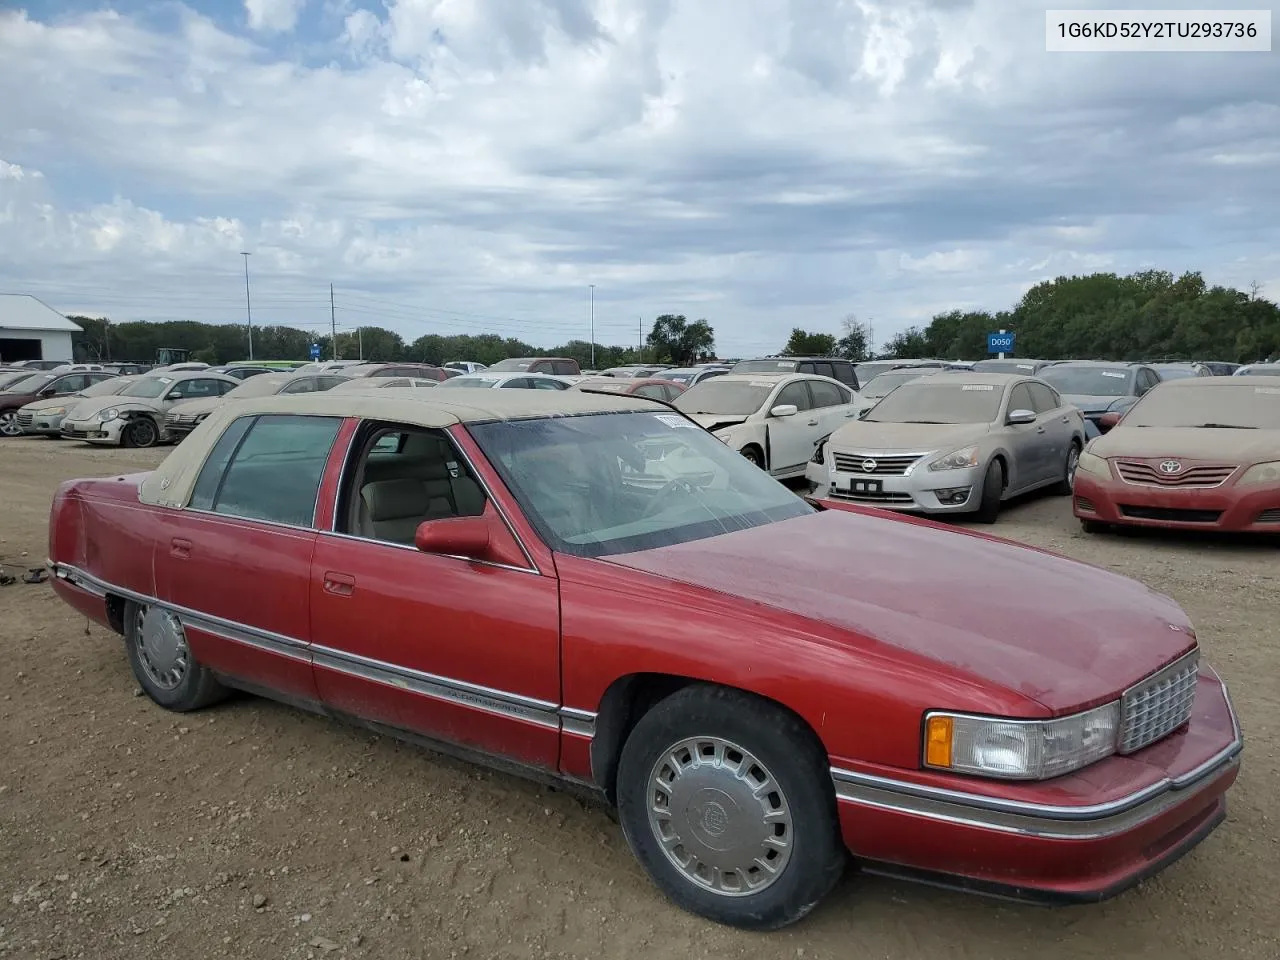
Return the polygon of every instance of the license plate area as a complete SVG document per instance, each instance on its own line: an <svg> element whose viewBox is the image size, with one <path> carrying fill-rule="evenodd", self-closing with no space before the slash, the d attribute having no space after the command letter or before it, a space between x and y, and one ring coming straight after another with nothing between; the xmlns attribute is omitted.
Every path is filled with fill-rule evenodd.
<svg viewBox="0 0 1280 960"><path fill-rule="evenodd" d="M847 488L847 491L853 494L878 494L882 492L883 486L883 481L878 479L851 479Z"/></svg>

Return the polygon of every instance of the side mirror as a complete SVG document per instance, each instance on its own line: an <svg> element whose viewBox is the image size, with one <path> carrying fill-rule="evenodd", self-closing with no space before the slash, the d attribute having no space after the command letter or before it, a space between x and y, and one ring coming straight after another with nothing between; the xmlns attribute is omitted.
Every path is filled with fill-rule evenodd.
<svg viewBox="0 0 1280 960"><path fill-rule="evenodd" d="M1119 412L1108 412L1101 415L1098 419L1098 426L1101 431L1107 431L1118 425L1123 417L1123 414Z"/></svg>
<svg viewBox="0 0 1280 960"><path fill-rule="evenodd" d="M858 419L861 420L865 419L871 411L872 408L868 407L859 411L858 415Z"/></svg>
<svg viewBox="0 0 1280 960"><path fill-rule="evenodd" d="M1006 422L1011 425L1023 425L1035 423L1038 415L1033 411L1025 409L1015 409L1009 413Z"/></svg>
<svg viewBox="0 0 1280 960"><path fill-rule="evenodd" d="M770 416L777 417L788 417L796 415L798 411L797 405L792 404L779 404L770 409Z"/></svg>
<svg viewBox="0 0 1280 960"><path fill-rule="evenodd" d="M418 550L427 553L453 555L478 560L488 559L490 552L490 522L485 516L472 517L455 517L424 521L416 528L415 545Z"/></svg>
<svg viewBox="0 0 1280 960"><path fill-rule="evenodd" d="M41 398L49 398L55 396L57 392L53 387L47 387L39 392L38 396Z"/></svg>

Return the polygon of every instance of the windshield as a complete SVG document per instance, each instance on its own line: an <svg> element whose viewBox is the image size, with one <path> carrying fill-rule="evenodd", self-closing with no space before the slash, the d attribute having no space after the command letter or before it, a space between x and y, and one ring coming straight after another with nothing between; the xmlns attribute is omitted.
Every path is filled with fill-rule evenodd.
<svg viewBox="0 0 1280 960"><path fill-rule="evenodd" d="M1240 384L1214 382L1212 386L1159 388L1149 391L1123 418L1124 427L1209 427L1267 429L1280 429L1280 387L1263 387Z"/></svg>
<svg viewBox="0 0 1280 960"><path fill-rule="evenodd" d="M156 398L162 395L174 381L174 378L166 377L147 377L137 381L122 391L120 395L125 397L148 398Z"/></svg>
<svg viewBox="0 0 1280 960"><path fill-rule="evenodd" d="M500 379L492 377L455 377L440 382L439 387L444 388L493 388L499 384Z"/></svg>
<svg viewBox="0 0 1280 960"><path fill-rule="evenodd" d="M42 373L32 374L28 373L20 376L3 388L6 392L25 393L36 393L56 378L51 374Z"/></svg>
<svg viewBox="0 0 1280 960"><path fill-rule="evenodd" d="M1133 370L1125 367L1074 367L1063 365L1055 365L1040 371L1039 378L1055 387L1059 393L1066 395L1120 397L1130 395Z"/></svg>
<svg viewBox="0 0 1280 960"><path fill-rule="evenodd" d="M764 405L777 383L770 381L728 381L718 378L704 381L693 386L672 402L678 409L687 414L748 416L756 412Z"/></svg>
<svg viewBox="0 0 1280 960"><path fill-rule="evenodd" d="M292 375L263 374L247 380L224 395L226 399L239 399L273 395L292 379Z"/></svg>
<svg viewBox="0 0 1280 960"><path fill-rule="evenodd" d="M908 372L896 371L881 374L875 377L859 391L863 399L880 399L902 384L938 372L934 371L912 371Z"/></svg>
<svg viewBox="0 0 1280 960"><path fill-rule="evenodd" d="M989 423L995 420L999 411L1004 390L992 383L964 383L962 373L942 380L933 378L921 379L901 385L877 403L864 419L870 422L958 424L967 423Z"/></svg>
<svg viewBox="0 0 1280 960"><path fill-rule="evenodd" d="M698 370L669 370L664 372L663 379L669 380L683 384L687 384L697 376Z"/></svg>
<svg viewBox="0 0 1280 960"><path fill-rule="evenodd" d="M130 383L135 381L127 378L115 377L92 384L79 393L84 397L93 397L114 395Z"/></svg>
<svg viewBox="0 0 1280 960"><path fill-rule="evenodd" d="M1242 375L1253 376L1280 376L1280 365L1273 365L1271 366L1261 366L1245 368Z"/></svg>
<svg viewBox="0 0 1280 960"><path fill-rule="evenodd" d="M498 362L488 367L488 369L498 371L527 371L535 361L530 358L510 358Z"/></svg>
<svg viewBox="0 0 1280 960"><path fill-rule="evenodd" d="M794 372L797 366L797 361L788 359L761 359L757 360L740 361L732 368L734 373L783 373Z"/></svg>
<svg viewBox="0 0 1280 960"><path fill-rule="evenodd" d="M602 391L616 393L625 393L634 387L634 383L629 380L620 380L613 378L601 378L582 381L574 385L578 390Z"/></svg>
<svg viewBox="0 0 1280 960"><path fill-rule="evenodd" d="M1160 366L1155 368L1162 381L1194 377L1198 377L1198 373L1194 368L1188 367Z"/></svg>
<svg viewBox="0 0 1280 960"><path fill-rule="evenodd" d="M637 412L474 423L467 428L541 534L558 551L583 556L597 557L662 547L720 535L812 513L815 508L708 433L676 414Z"/></svg>

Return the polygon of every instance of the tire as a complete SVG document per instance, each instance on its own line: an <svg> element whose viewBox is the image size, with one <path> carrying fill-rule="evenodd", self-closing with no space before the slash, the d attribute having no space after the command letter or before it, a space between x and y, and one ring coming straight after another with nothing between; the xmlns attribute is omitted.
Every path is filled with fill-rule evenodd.
<svg viewBox="0 0 1280 960"><path fill-rule="evenodd" d="M1005 483L1004 469L1000 461L993 459L988 465L983 481L980 504L976 514L977 523L992 524L996 522L1000 512Z"/></svg>
<svg viewBox="0 0 1280 960"><path fill-rule="evenodd" d="M765 469L764 458L762 452L754 445L748 445L741 450L740 454L751 463L762 470Z"/></svg>
<svg viewBox="0 0 1280 960"><path fill-rule="evenodd" d="M1064 478L1051 489L1053 493L1060 496L1069 496L1073 493L1075 473L1081 451L1081 447L1074 439L1069 448L1064 466Z"/></svg>
<svg viewBox="0 0 1280 960"><path fill-rule="evenodd" d="M159 442L159 429L154 420L146 416L137 416L126 425L121 432L121 445L126 447L147 448L154 446Z"/></svg>
<svg viewBox="0 0 1280 960"><path fill-rule="evenodd" d="M619 819L629 846L652 880L672 903L706 919L742 929L775 930L805 917L839 880L847 857L840 833L827 759L808 727L788 712L760 698L734 690L697 683L668 696L640 718L623 746L617 777ZM727 833L737 833L737 851L713 845ZM776 865L776 876L757 864L760 856Z"/></svg>
<svg viewBox="0 0 1280 960"><path fill-rule="evenodd" d="M1102 534L1107 532L1111 529L1108 524L1095 520L1085 519L1081 519L1080 523L1082 531L1087 534Z"/></svg>
<svg viewBox="0 0 1280 960"><path fill-rule="evenodd" d="M14 437L21 436L23 432L18 423L17 410L5 410L0 413L0 436L9 437Z"/></svg>
<svg viewBox="0 0 1280 960"><path fill-rule="evenodd" d="M186 712L203 708L225 698L229 693L209 671L194 658L186 644L185 632L175 616L163 608L130 602L125 605L124 617L126 650L133 673L142 690L158 705L176 712Z"/></svg>

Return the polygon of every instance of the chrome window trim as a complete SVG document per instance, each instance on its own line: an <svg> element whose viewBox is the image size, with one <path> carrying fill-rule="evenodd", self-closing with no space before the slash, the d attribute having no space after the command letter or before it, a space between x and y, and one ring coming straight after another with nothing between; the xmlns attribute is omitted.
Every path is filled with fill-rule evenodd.
<svg viewBox="0 0 1280 960"><path fill-rule="evenodd" d="M416 546L373 538L327 530L316 531L322 536L365 543L418 554L422 553ZM448 558L487 567L507 570L541 577L540 571L532 567L524 567L452 554L434 553L423 555Z"/></svg>
<svg viewBox="0 0 1280 960"><path fill-rule="evenodd" d="M48 561L55 576L95 596L105 597L108 593L175 612L183 624L221 638L285 656L296 661L404 689L437 700L451 703L583 737L593 738L597 714L589 710L561 706L554 702L414 669L238 623L154 598L104 581L74 566Z"/></svg>

